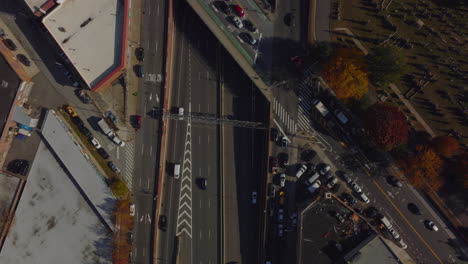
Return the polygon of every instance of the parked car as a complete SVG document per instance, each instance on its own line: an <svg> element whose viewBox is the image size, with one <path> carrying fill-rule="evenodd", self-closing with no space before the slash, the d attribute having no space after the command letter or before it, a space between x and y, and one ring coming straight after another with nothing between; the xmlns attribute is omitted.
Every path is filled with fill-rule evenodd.
<svg viewBox="0 0 468 264"><path fill-rule="evenodd" d="M88 138L91 138L92 136L92 134L87 127L83 126L79 126L78 128L81 133Z"/></svg>
<svg viewBox="0 0 468 264"><path fill-rule="evenodd" d="M140 129L141 127L141 117L140 115L136 115L134 116L133 125L135 129Z"/></svg>
<svg viewBox="0 0 468 264"><path fill-rule="evenodd" d="M119 121L115 114L111 111L107 111L104 113L105 117L109 118L114 124L117 124Z"/></svg>
<svg viewBox="0 0 468 264"><path fill-rule="evenodd" d="M344 201L345 202L350 206L354 206L357 202L355 198L354 200L354 197L348 193L343 193L341 196Z"/></svg>
<svg viewBox="0 0 468 264"><path fill-rule="evenodd" d="M288 153L283 152L278 154L278 159L280 163L281 168L282 167L285 167L289 165L289 157Z"/></svg>
<svg viewBox="0 0 468 264"><path fill-rule="evenodd" d="M224 1L215 1L214 4L216 8L221 10L221 11L227 15L231 13L232 11L231 7Z"/></svg>
<svg viewBox="0 0 468 264"><path fill-rule="evenodd" d="M276 188L274 184L272 183L269 184L268 192L270 197L273 198L275 197Z"/></svg>
<svg viewBox="0 0 468 264"><path fill-rule="evenodd" d="M388 182L392 185L396 187L401 188L402 186L402 184L395 176L391 175L389 176L388 177Z"/></svg>
<svg viewBox="0 0 468 264"><path fill-rule="evenodd" d="M284 225L280 224L278 226L278 237L283 237L284 233L283 226Z"/></svg>
<svg viewBox="0 0 468 264"><path fill-rule="evenodd" d="M135 66L136 76L140 78L144 78L145 74L144 75L144 70L143 65L138 64L136 65Z"/></svg>
<svg viewBox="0 0 468 264"><path fill-rule="evenodd" d="M400 236L393 228L390 228L389 231L393 238L397 240L401 237Z"/></svg>
<svg viewBox="0 0 468 264"><path fill-rule="evenodd" d="M283 172L280 176L280 185L281 187L285 187L286 177L286 176Z"/></svg>
<svg viewBox="0 0 468 264"><path fill-rule="evenodd" d="M351 188L357 193L361 193L362 191L362 190L359 185L355 182L353 182L355 181L351 182Z"/></svg>
<svg viewBox="0 0 468 264"><path fill-rule="evenodd" d="M291 27L295 26L295 14L291 12L287 14L286 15L284 19L285 24L288 26L293 26Z"/></svg>
<svg viewBox="0 0 468 264"><path fill-rule="evenodd" d="M258 30L250 20L245 19L244 21L244 25L246 29L247 29L253 33L259 32L258 31Z"/></svg>
<svg viewBox="0 0 468 264"><path fill-rule="evenodd" d="M348 184L349 184L353 181L352 180L349 173L345 172L340 172L341 174L342 179Z"/></svg>
<svg viewBox="0 0 468 264"><path fill-rule="evenodd" d="M425 222L427 226L430 230L437 231L438 231L438 227L435 225L433 221L427 220Z"/></svg>
<svg viewBox="0 0 468 264"><path fill-rule="evenodd" d="M109 158L109 154L102 148L101 148L97 149L98 154L102 157L102 158L107 159Z"/></svg>
<svg viewBox="0 0 468 264"><path fill-rule="evenodd" d="M271 128L270 134L271 138L272 141L277 142L279 139L279 132L277 128Z"/></svg>
<svg viewBox="0 0 468 264"><path fill-rule="evenodd" d="M241 32L240 34L239 32L239 35L241 38L242 39L246 42L251 45L255 45L257 42L255 38L249 33L245 32Z"/></svg>
<svg viewBox="0 0 468 264"><path fill-rule="evenodd" d="M372 207L369 207L365 209L364 210L364 215L369 218L375 218L379 213L378 209L375 209L377 208L370 206Z"/></svg>
<svg viewBox="0 0 468 264"><path fill-rule="evenodd" d="M73 107L69 106L70 105L65 105L65 110L70 116L71 117L78 116L76 112Z"/></svg>
<svg viewBox="0 0 468 264"><path fill-rule="evenodd" d="M366 194L362 192L360 193L359 194L359 195L363 202L368 203L370 203L370 201Z"/></svg>
<svg viewBox="0 0 468 264"><path fill-rule="evenodd" d="M31 65L31 62L25 55L21 54L17 54L16 56L17 60L23 64L24 65L28 67Z"/></svg>
<svg viewBox="0 0 468 264"><path fill-rule="evenodd" d="M323 175L324 175L330 170L330 166L327 164L323 164L323 165L320 170L320 174Z"/></svg>
<svg viewBox="0 0 468 264"><path fill-rule="evenodd" d="M273 172L274 169L279 167L279 159L276 157L270 157L271 172Z"/></svg>
<svg viewBox="0 0 468 264"><path fill-rule="evenodd" d="M77 89L76 92L77 95L83 103L88 104L92 103L92 100L90 96L82 89Z"/></svg>
<svg viewBox="0 0 468 264"><path fill-rule="evenodd" d="M413 203L408 203L407 207L409 211L413 213L414 214L418 215L422 215L422 214L419 208Z"/></svg>
<svg viewBox="0 0 468 264"><path fill-rule="evenodd" d="M281 223L283 222L284 218L284 211L283 209L279 209L278 212L278 222Z"/></svg>
<svg viewBox="0 0 468 264"><path fill-rule="evenodd" d="M243 24L240 18L236 16L233 16L232 18L232 22L236 27L240 29L243 28Z"/></svg>
<svg viewBox="0 0 468 264"><path fill-rule="evenodd" d="M71 121L78 127L84 126L84 122L82 120L79 116L73 116L75 117L71 117Z"/></svg>
<svg viewBox="0 0 468 264"><path fill-rule="evenodd" d="M133 216L135 215L135 206L132 202L129 207L130 211L130 215Z"/></svg>
<svg viewBox="0 0 468 264"><path fill-rule="evenodd" d="M241 18L242 18L246 15L245 14L243 10L239 5L235 5L234 8L235 11L237 15Z"/></svg>
<svg viewBox="0 0 468 264"><path fill-rule="evenodd" d="M284 191L280 191L279 194L279 203L280 205L284 205L285 203L285 193ZM281 208L280 210L282 210Z"/></svg>
<svg viewBox="0 0 468 264"><path fill-rule="evenodd" d="M91 139L90 137L90 141L93 146L97 149L103 148L102 147L96 138L92 137Z"/></svg>
<svg viewBox="0 0 468 264"><path fill-rule="evenodd" d="M112 161L109 161L108 163L109 169L110 167L112 171L117 174L120 174L121 171L120 170Z"/></svg>
<svg viewBox="0 0 468 264"><path fill-rule="evenodd" d="M135 53L136 57L139 61L143 61L144 59L144 48L140 47L138 48L136 48Z"/></svg>
<svg viewBox="0 0 468 264"><path fill-rule="evenodd" d="M341 224L342 223L345 221L345 220L341 214L337 212L335 212L335 216Z"/></svg>
<svg viewBox="0 0 468 264"><path fill-rule="evenodd" d="M258 192L254 191L252 193L252 204L256 204L257 202L257 193Z"/></svg>
<svg viewBox="0 0 468 264"><path fill-rule="evenodd" d="M288 145L288 141L286 136L283 136L281 139L281 146L282 148L286 148Z"/></svg>
<svg viewBox="0 0 468 264"><path fill-rule="evenodd" d="M5 37L2 41L5 46L9 49L13 51L16 51L17 50L17 46L15 44L11 39L6 38Z"/></svg>

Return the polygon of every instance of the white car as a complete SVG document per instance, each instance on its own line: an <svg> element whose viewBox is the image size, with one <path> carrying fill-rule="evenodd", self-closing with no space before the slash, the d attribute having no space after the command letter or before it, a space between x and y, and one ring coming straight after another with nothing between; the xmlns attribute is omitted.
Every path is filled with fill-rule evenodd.
<svg viewBox="0 0 468 264"><path fill-rule="evenodd" d="M111 137L111 140L116 144L121 147L124 147L125 145L125 141L124 143L121 139L114 135L115 136Z"/></svg>
<svg viewBox="0 0 468 264"><path fill-rule="evenodd" d="M102 147L96 138L91 138L90 142L91 142L96 149L98 149L102 148Z"/></svg>
<svg viewBox="0 0 468 264"><path fill-rule="evenodd" d="M252 193L252 204L256 204L257 202L257 193L258 192L254 191Z"/></svg>
<svg viewBox="0 0 468 264"><path fill-rule="evenodd" d="M357 193L361 193L362 191L362 190L356 182L352 182L351 184L351 188Z"/></svg>
<svg viewBox="0 0 468 264"><path fill-rule="evenodd" d="M330 166L326 164L325 163L325 167L324 165L320 170L320 174L322 175L324 175L330 170Z"/></svg>
<svg viewBox="0 0 468 264"><path fill-rule="evenodd" d="M283 172L280 176L280 185L281 187L285 187L286 177L286 176Z"/></svg>
<svg viewBox="0 0 468 264"><path fill-rule="evenodd" d="M392 228L390 229L389 230L389 231L393 238L397 240L400 238L399 234Z"/></svg>
<svg viewBox="0 0 468 264"><path fill-rule="evenodd" d="M433 223L435 222L429 221L428 220L427 225L430 229L434 231L438 231L438 227Z"/></svg>
<svg viewBox="0 0 468 264"><path fill-rule="evenodd" d="M132 204L130 204L130 215L133 216L135 215L135 206L132 202Z"/></svg>
<svg viewBox="0 0 468 264"><path fill-rule="evenodd" d="M243 26L243 24L240 18L236 16L235 15L232 19L233 23L237 28L241 29Z"/></svg>

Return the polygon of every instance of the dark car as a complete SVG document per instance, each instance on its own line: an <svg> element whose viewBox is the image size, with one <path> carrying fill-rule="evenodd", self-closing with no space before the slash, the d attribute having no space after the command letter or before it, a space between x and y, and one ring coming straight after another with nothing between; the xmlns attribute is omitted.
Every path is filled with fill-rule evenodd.
<svg viewBox="0 0 468 264"><path fill-rule="evenodd" d="M15 44L11 39L6 38L2 40L5 46L9 49L13 51L16 51L17 50L17 46Z"/></svg>
<svg viewBox="0 0 468 264"><path fill-rule="evenodd" d="M285 153L283 152L278 154L278 157L280 164L281 167L284 167L289 165L289 157L288 153Z"/></svg>
<svg viewBox="0 0 468 264"><path fill-rule="evenodd" d="M76 126L80 127L85 125L84 124L82 120L79 116L75 116L71 118L72 121Z"/></svg>
<svg viewBox="0 0 468 264"><path fill-rule="evenodd" d="M354 199L354 197L348 193L343 193L342 196L342 198L348 205L353 206L357 203L356 199Z"/></svg>
<svg viewBox="0 0 468 264"><path fill-rule="evenodd" d="M246 20L243 21L243 23L245 27L246 28L250 31L254 33L257 32L257 29L251 21L246 19Z"/></svg>
<svg viewBox="0 0 468 264"><path fill-rule="evenodd" d="M408 210L414 214L418 215L422 215L422 214L419 208L413 203L408 203L408 207L407 205Z"/></svg>
<svg viewBox="0 0 468 264"><path fill-rule="evenodd" d="M88 104L90 104L92 101L91 97L82 89L77 89L76 92L77 95L83 103Z"/></svg>
<svg viewBox="0 0 468 264"><path fill-rule="evenodd" d="M230 14L232 11L231 7L225 2L223 1L216 1L215 4L215 6L219 9L224 13L226 14Z"/></svg>
<svg viewBox="0 0 468 264"><path fill-rule="evenodd" d="M270 132L271 138L271 140L276 142L277 140L278 142L279 136L279 132L277 128L271 128L271 134Z"/></svg>
<svg viewBox="0 0 468 264"><path fill-rule="evenodd" d="M137 64L139 65L134 66L137 68L135 68L137 77L142 78L144 78L145 74L144 75L144 70L143 65Z"/></svg>
<svg viewBox="0 0 468 264"><path fill-rule="evenodd" d="M366 217L371 218L375 218L379 213L378 209L375 209L377 208L371 206L371 207L366 208L363 212Z"/></svg>
<svg viewBox="0 0 468 264"><path fill-rule="evenodd" d="M28 67L31 65L31 62L25 55L21 54L17 54L16 56L17 60L21 62L24 65Z"/></svg>
<svg viewBox="0 0 468 264"><path fill-rule="evenodd" d="M201 189L206 190L207 186L207 179L205 178L199 178L198 180L199 186Z"/></svg>
<svg viewBox="0 0 468 264"><path fill-rule="evenodd" d="M158 226L160 230L166 231L167 229L167 217L164 215L160 215L159 220Z"/></svg>
<svg viewBox="0 0 468 264"><path fill-rule="evenodd" d="M117 174L120 174L121 170L120 172L120 169L111 161L108 162L108 167L111 168L112 171Z"/></svg>
<svg viewBox="0 0 468 264"><path fill-rule="evenodd" d="M141 127L141 116L139 115L135 115L133 119L133 127L136 129L140 129Z"/></svg>
<svg viewBox="0 0 468 264"><path fill-rule="evenodd" d="M109 118L114 124L117 124L119 121L115 114L111 111L107 111L104 113L105 117Z"/></svg>
<svg viewBox="0 0 468 264"><path fill-rule="evenodd" d="M91 138L92 137L92 133L89 130L89 129L84 126L80 126L78 127L80 132L88 138Z"/></svg>
<svg viewBox="0 0 468 264"><path fill-rule="evenodd" d="M295 25L295 14L293 13L289 13L284 17L284 21L287 26L291 26L294 27Z"/></svg>
<svg viewBox="0 0 468 264"><path fill-rule="evenodd" d="M402 184L395 176L391 175L389 176L388 177L388 182L395 187L401 188L402 186Z"/></svg>
<svg viewBox="0 0 468 264"><path fill-rule="evenodd" d="M140 47L135 50L136 57L139 61L143 61L144 59L144 48Z"/></svg>
<svg viewBox="0 0 468 264"><path fill-rule="evenodd" d="M97 149L97 151L100 155L102 158L107 159L109 158L109 154L102 148L98 148L100 149Z"/></svg>
<svg viewBox="0 0 468 264"><path fill-rule="evenodd" d="M29 161L25 160L18 159L11 161L7 166L7 170L15 174L19 174L25 176L26 176L27 173L29 169Z"/></svg>
<svg viewBox="0 0 468 264"><path fill-rule="evenodd" d="M255 45L257 42L255 38L249 33L245 32L241 32L239 35L244 41L251 45Z"/></svg>

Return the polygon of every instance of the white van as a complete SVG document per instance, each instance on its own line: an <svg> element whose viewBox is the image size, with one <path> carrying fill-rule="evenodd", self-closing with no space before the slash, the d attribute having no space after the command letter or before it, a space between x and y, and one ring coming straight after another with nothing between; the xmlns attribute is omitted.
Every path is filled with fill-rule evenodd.
<svg viewBox="0 0 468 264"><path fill-rule="evenodd" d="M383 215L380 219L383 224L384 224L387 229L391 229L392 227L392 225L388 219L384 216Z"/></svg>
<svg viewBox="0 0 468 264"><path fill-rule="evenodd" d="M304 163L300 168L296 174L296 176L298 179L304 174L307 169L307 167Z"/></svg>
<svg viewBox="0 0 468 264"><path fill-rule="evenodd" d="M306 185L312 185L320 176L317 172L309 178L306 182Z"/></svg>
<svg viewBox="0 0 468 264"><path fill-rule="evenodd" d="M370 202L370 201L366 195L362 192L361 194L360 192L360 197L366 204Z"/></svg>
<svg viewBox="0 0 468 264"><path fill-rule="evenodd" d="M179 179L180 173L180 168L181 168L180 164L174 164L173 173L175 179Z"/></svg>

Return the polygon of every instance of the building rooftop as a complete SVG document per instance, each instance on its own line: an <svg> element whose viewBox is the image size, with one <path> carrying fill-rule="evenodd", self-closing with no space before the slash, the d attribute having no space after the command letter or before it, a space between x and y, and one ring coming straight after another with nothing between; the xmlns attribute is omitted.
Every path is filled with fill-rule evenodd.
<svg viewBox="0 0 468 264"><path fill-rule="evenodd" d="M352 250L344 256L345 263L354 264L365 264L369 263L390 264L396 264L400 263L397 258L384 243L378 235L374 233L367 239L362 242L358 245Z"/></svg>
<svg viewBox="0 0 468 264"><path fill-rule="evenodd" d="M93 263L110 264L111 254L105 247L112 241L112 237L89 204L43 142L39 147L29 173L28 179L17 208L13 223L6 239L0 255L0 263L17 264L33 263L38 264L63 263L74 264Z"/></svg>
<svg viewBox="0 0 468 264"><path fill-rule="evenodd" d="M121 65L125 57L122 51L126 38L124 33L125 23L124 1L114 0L82 0L78 1L68 0L60 4L43 18L43 23L53 37L79 73L88 86L94 88Z"/></svg>

